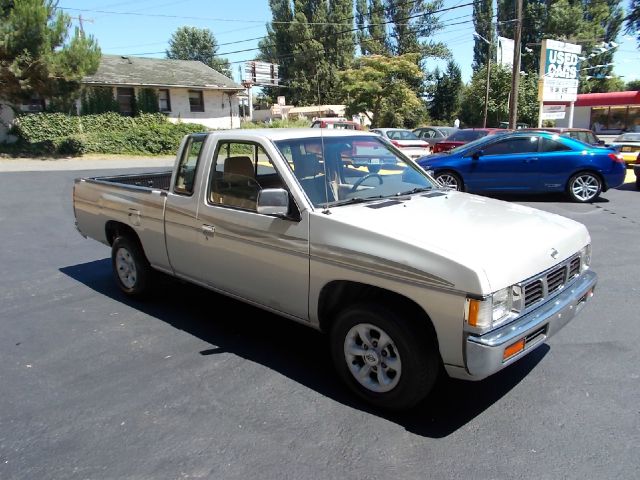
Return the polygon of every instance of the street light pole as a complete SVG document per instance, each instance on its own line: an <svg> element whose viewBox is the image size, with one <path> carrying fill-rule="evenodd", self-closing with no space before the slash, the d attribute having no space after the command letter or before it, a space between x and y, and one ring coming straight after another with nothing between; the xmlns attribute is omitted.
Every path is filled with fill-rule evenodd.
<svg viewBox="0 0 640 480"><path fill-rule="evenodd" d="M516 129L518 101L518 94L520 75L521 53L521 37L523 17L523 0L517 0L516 5L516 10L517 22L514 39L514 57L512 75L511 100L509 107L509 129Z"/></svg>
<svg viewBox="0 0 640 480"><path fill-rule="evenodd" d="M486 86L484 103L483 124L483 128L487 128L488 105L490 82L491 62L491 58L492 42L475 32L472 34L477 37L486 42L488 46L487 61L487 65Z"/></svg>

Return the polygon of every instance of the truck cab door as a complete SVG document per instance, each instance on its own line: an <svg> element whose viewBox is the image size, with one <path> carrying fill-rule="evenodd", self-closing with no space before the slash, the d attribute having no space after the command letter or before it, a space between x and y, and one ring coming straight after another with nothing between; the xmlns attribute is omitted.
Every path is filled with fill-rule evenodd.
<svg viewBox="0 0 640 480"><path fill-rule="evenodd" d="M308 218L306 212L301 213L293 201L290 219L257 213L256 204L258 190L265 188L287 188L268 151L258 140L248 141L225 140L222 134L206 162L208 169L200 183L199 199L190 235L196 239L179 247L183 249L188 248L188 253L174 255L168 243L170 257L178 259L173 265L184 276L222 292L308 322L309 255Z"/></svg>

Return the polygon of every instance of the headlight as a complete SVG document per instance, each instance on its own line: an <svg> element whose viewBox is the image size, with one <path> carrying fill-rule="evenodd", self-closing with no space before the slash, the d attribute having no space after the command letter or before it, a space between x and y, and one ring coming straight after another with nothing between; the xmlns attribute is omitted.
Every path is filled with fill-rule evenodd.
<svg viewBox="0 0 640 480"><path fill-rule="evenodd" d="M510 286L494 293L483 300L467 298L465 309L465 321L472 330L477 331L486 331L497 327L516 317L523 308L522 290L520 286Z"/></svg>
<svg viewBox="0 0 640 480"><path fill-rule="evenodd" d="M586 270L590 267L591 261L591 246L592 245L588 244L580 251L581 265L581 271L585 271Z"/></svg>

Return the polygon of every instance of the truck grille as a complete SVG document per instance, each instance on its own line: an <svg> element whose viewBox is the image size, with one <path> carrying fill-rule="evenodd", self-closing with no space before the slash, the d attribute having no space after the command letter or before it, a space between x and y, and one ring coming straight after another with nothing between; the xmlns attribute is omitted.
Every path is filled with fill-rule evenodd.
<svg viewBox="0 0 640 480"><path fill-rule="evenodd" d="M526 309L547 298L555 292L560 290L572 279L580 273L580 256L578 255L567 260L547 271L537 276L523 284L524 308Z"/></svg>

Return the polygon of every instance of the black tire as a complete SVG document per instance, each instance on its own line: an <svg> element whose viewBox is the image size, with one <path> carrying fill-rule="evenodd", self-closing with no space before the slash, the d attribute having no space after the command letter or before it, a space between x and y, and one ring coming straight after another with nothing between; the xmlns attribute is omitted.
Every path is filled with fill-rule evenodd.
<svg viewBox="0 0 640 480"><path fill-rule="evenodd" d="M437 172L434 176L435 179L444 186L459 191L463 191L464 187L464 184L460 176L456 173L452 171L440 171L442 172Z"/></svg>
<svg viewBox="0 0 640 480"><path fill-rule="evenodd" d="M150 288L152 269L142 249L137 241L133 240L126 236L118 236L114 241L112 245L112 269L115 280L119 288L127 295L133 297L142 297L147 294Z"/></svg>
<svg viewBox="0 0 640 480"><path fill-rule="evenodd" d="M348 307L339 314L330 332L331 355L339 376L354 393L372 405L391 410L403 410L415 406L429 394L439 374L441 363L435 340L428 332L425 324L423 329L418 322L427 321L402 317L402 313L393 311L381 305L360 304ZM356 330L362 329L368 333L371 346L365 351L364 343L357 345L357 338L364 338ZM346 352L353 348L360 349L363 355L351 355ZM388 336L391 342L385 342L382 335L376 337L376 332ZM365 373L360 381L356 379L357 373ZM388 385L380 380L380 375L389 380ZM375 343L376 338L381 340L379 345Z"/></svg>
<svg viewBox="0 0 640 480"><path fill-rule="evenodd" d="M599 176L594 173L585 171L583 172L579 172L573 175L568 182L566 191L568 196L573 202L582 203L588 203L598 198L602 190L602 182Z"/></svg>

